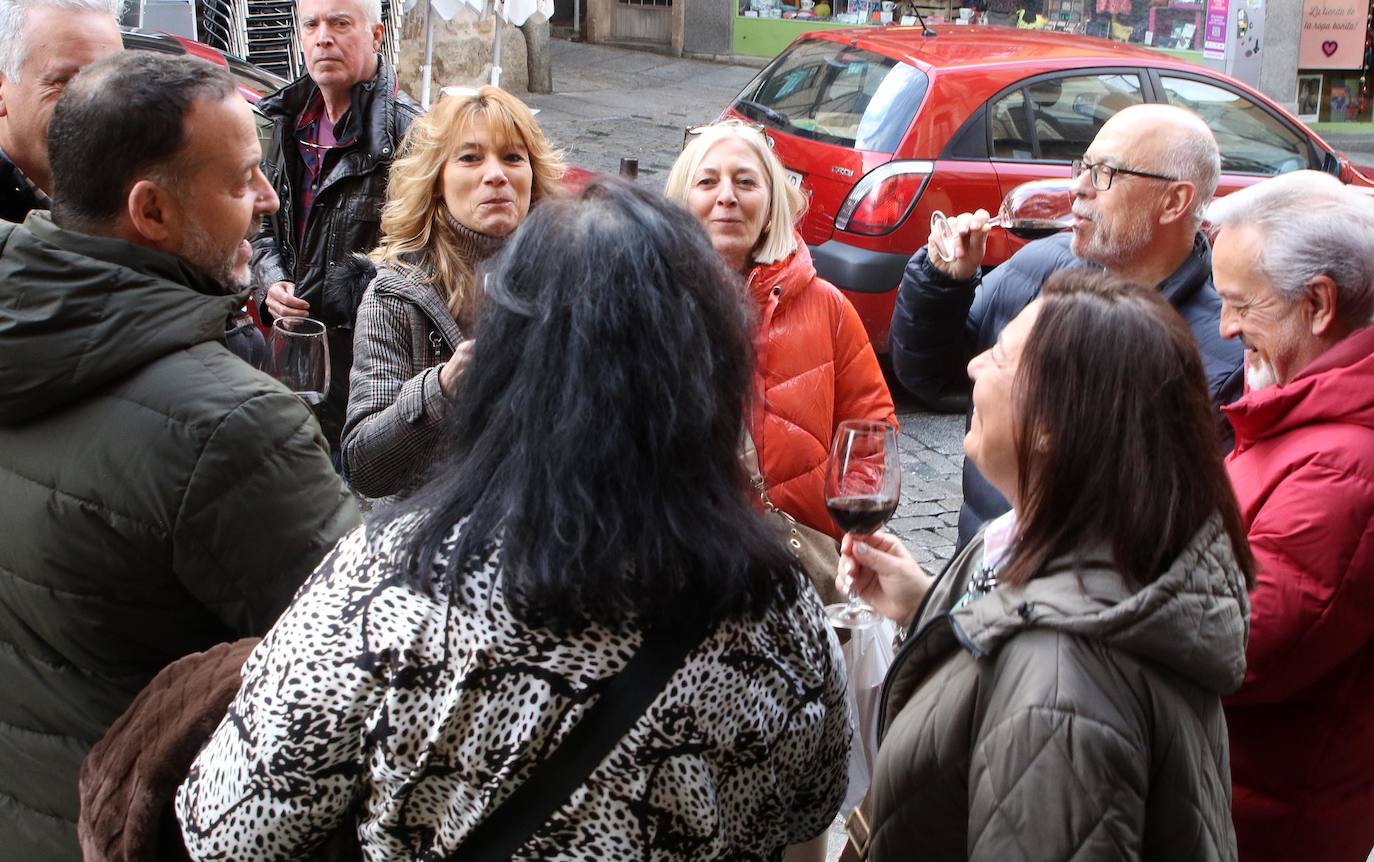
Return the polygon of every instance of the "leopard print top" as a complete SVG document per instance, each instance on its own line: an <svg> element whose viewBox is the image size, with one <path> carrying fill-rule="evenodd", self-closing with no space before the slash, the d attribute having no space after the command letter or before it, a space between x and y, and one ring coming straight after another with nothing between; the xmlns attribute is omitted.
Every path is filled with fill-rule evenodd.
<svg viewBox="0 0 1374 862"><path fill-rule="evenodd" d="M370 540L364 527L347 537L311 577L243 667L243 687L177 793L176 810L191 857L200 860L284 860L298 858L353 816L367 860L442 859L576 725L599 683L619 671L640 645L639 631L593 627L572 638L528 628L513 617L501 594L499 552L474 566L456 594L423 595L398 579L389 549L397 540L395 524ZM830 824L846 791L849 737L843 660L813 591L804 585L794 606L780 604L759 621L726 621L698 646L622 741L514 858L610 860L777 859L783 846L818 835Z"/></svg>

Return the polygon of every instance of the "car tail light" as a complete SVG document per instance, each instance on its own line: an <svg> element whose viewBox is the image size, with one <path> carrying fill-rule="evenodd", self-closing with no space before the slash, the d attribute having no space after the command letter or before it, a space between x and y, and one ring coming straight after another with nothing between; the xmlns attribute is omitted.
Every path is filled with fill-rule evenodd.
<svg viewBox="0 0 1374 862"><path fill-rule="evenodd" d="M897 161L885 164L868 173L854 188L838 211L835 224L838 230L872 236L886 234L897 228L907 216L920 196L935 166L931 161Z"/></svg>

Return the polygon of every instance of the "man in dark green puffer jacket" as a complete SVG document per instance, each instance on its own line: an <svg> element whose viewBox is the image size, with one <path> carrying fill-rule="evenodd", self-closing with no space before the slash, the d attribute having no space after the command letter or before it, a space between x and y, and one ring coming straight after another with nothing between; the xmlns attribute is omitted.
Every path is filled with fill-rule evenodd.
<svg viewBox="0 0 1374 862"><path fill-rule="evenodd" d="M49 862L80 859L74 826L78 813L77 769L87 751L157 670L180 656L269 628L306 576L359 516L331 468L319 426L305 405L285 388L232 355L223 344L226 318L246 300L249 229L278 202L258 167L260 152L251 115L227 73L201 61L135 52L98 61L73 80L55 110L49 140L55 187L53 214L33 213L22 226L0 227L0 682L0 858Z"/></svg>

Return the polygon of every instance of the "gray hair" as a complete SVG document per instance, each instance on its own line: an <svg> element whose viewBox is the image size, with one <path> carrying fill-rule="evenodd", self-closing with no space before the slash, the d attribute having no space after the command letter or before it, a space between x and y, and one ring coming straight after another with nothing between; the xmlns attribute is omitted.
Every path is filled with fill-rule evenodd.
<svg viewBox="0 0 1374 862"><path fill-rule="evenodd" d="M9 80L19 82L22 68L28 57L28 41L24 25L28 10L32 8L49 8L80 12L108 13L117 23L120 19L126 0L0 0L0 72Z"/></svg>
<svg viewBox="0 0 1374 862"><path fill-rule="evenodd" d="M1221 161L1218 146L1213 133L1196 117L1197 122L1180 123L1172 137L1168 151L1160 168L1161 173L1193 184L1196 194L1194 217L1197 224L1201 223L1214 196L1221 172Z"/></svg>
<svg viewBox="0 0 1374 862"><path fill-rule="evenodd" d="M1305 170L1280 175L1218 199L1209 209L1208 218L1220 230L1247 227L1258 229L1261 248L1256 268L1285 302L1301 299L1305 285L1318 276L1327 276L1337 285L1337 318L1355 328L1369 323L1374 312L1374 200L1350 188L1329 174Z"/></svg>
<svg viewBox="0 0 1374 862"><path fill-rule="evenodd" d="M382 17L382 5L381 0L356 0L363 12L366 24L371 25L375 25L384 23ZM400 2L400 0L394 0L394 2ZM0 2L5 2L5 0L0 0ZM297 5L299 5L299 0L297 0Z"/></svg>

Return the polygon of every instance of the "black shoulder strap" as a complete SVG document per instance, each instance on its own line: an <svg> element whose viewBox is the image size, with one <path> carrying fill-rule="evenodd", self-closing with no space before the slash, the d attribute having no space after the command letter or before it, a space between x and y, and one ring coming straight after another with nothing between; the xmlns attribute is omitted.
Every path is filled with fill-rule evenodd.
<svg viewBox="0 0 1374 862"><path fill-rule="evenodd" d="M537 765L516 790L493 810L446 859L451 862L505 862L524 844L595 770L659 694L692 649L704 641L708 629L705 625L648 631L639 650L618 674L607 681L603 692L549 758Z"/></svg>

